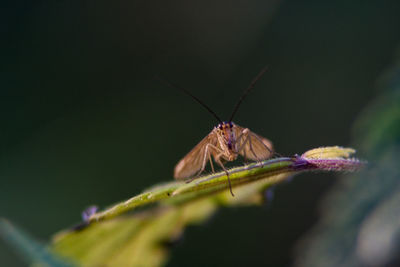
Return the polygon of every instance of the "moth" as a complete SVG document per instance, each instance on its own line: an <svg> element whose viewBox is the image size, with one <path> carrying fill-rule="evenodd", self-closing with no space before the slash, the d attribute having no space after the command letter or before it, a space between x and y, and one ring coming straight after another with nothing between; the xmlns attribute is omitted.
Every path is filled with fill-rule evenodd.
<svg viewBox="0 0 400 267"><path fill-rule="evenodd" d="M179 180L187 178L189 182L197 178L205 169L208 161L214 174L214 169L213 160L224 170L227 175L230 192L234 196L228 172L223 163L230 161L235 161L240 154L245 160L260 161L270 158L273 154L273 146L271 141L254 133L247 128L242 127L232 122L232 120L242 102L246 96L254 87L256 83L266 71L265 67L253 80L247 89L243 92L232 113L228 121L222 121L219 116L200 100L185 89L169 84L169 85L180 89L199 103L211 113L219 122L207 136L202 140L185 156L179 161L174 170L174 178Z"/></svg>

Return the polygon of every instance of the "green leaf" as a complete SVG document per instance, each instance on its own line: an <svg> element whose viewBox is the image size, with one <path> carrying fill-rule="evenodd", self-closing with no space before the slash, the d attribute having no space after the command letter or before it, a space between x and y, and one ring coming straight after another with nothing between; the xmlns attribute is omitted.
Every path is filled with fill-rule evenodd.
<svg viewBox="0 0 400 267"><path fill-rule="evenodd" d="M136 196L97 213L92 207L84 212L84 221L75 227L60 232L55 235L49 245L44 245L30 237L21 230L4 219L0 220L0 233L2 237L19 251L27 261L37 266L160 266L166 263L170 246L176 242L182 235L186 227L191 224L199 224L208 219L221 206L257 205L263 202L263 191L284 181L295 174L306 171L353 171L362 167L365 163L349 156L355 152L353 149L338 147L325 147L311 150L300 156L297 155L291 158L278 158L234 168L229 170L229 177L236 196L232 197L228 189L228 178L225 172L217 173L199 178L189 183L181 182L172 182L155 186Z"/></svg>
<svg viewBox="0 0 400 267"><path fill-rule="evenodd" d="M349 157L355 150L338 147L326 147L309 151L300 156L296 156L292 158L278 158L230 169L229 173L235 197L231 196L228 189L227 175L223 172L199 178L190 183L180 182L172 182L150 188L141 194L92 215L80 226L63 231L55 235L50 247L56 254L70 259L83 266L161 266L168 260L169 246L179 239L187 225L200 223L207 219L222 205L234 206L259 204L263 202L263 191L284 181L293 175L304 171L317 170L351 171L362 167L363 163L356 159Z"/></svg>

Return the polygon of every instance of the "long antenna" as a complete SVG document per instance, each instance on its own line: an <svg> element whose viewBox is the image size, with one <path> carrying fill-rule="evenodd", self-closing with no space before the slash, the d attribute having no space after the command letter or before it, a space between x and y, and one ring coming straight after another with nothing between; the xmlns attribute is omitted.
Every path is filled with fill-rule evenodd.
<svg viewBox="0 0 400 267"><path fill-rule="evenodd" d="M170 87L177 89L182 91L191 97L195 100L211 113L218 121L219 123L223 123L223 121L217 116L215 112L199 99L187 90L168 81L157 76L155 78L164 83Z"/></svg>
<svg viewBox="0 0 400 267"><path fill-rule="evenodd" d="M248 87L243 93L236 105L229 120L229 122L231 122L238 109L241 104L241 103L249 92L253 89L256 83L263 75L267 70L267 67L264 67L260 72L252 81Z"/></svg>

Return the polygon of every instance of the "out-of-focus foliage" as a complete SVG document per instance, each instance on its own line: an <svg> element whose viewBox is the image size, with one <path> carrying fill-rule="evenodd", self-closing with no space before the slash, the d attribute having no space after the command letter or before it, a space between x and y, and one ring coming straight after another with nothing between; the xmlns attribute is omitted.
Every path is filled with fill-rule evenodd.
<svg viewBox="0 0 400 267"><path fill-rule="evenodd" d="M369 166L360 173L344 176L325 201L321 208L322 218L316 226L299 245L297 251L297 267L362 266L400 266L400 140L400 62L397 60L397 65L382 78L380 82L381 92L379 97L365 109L355 124L354 131L354 146L358 148L362 155L369 160Z"/></svg>
<svg viewBox="0 0 400 267"><path fill-rule="evenodd" d="M34 266L39 267L71 267L74 266L65 259L61 259L49 250L47 246L39 242L32 238L26 233L13 225L8 221L4 219L0 218L0 236L16 249L15 250L19 252L27 262L35 262Z"/></svg>

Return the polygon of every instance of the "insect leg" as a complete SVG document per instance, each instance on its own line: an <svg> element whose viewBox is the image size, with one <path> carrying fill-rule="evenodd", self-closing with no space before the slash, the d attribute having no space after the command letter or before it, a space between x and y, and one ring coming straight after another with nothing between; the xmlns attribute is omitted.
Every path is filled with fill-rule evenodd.
<svg viewBox="0 0 400 267"><path fill-rule="evenodd" d="M261 161L257 156L253 149L250 136L258 140L264 147L267 150L271 153L271 155L275 154L279 155L278 153L271 151L271 149L264 143L260 137L253 133L247 128L243 130L241 134L238 138L238 140L242 138L244 138L245 139L243 143L240 146L238 150L239 151L241 151L245 146L248 141L250 150L253 154L257 160L261 162ZM245 149L243 152L245 157Z"/></svg>
<svg viewBox="0 0 400 267"><path fill-rule="evenodd" d="M211 144L207 144L203 155L203 161L202 166L200 170L195 177L192 178L187 181L188 184L192 181L199 175L204 171L207 161L207 156L210 161L212 170L214 173L214 168L211 159L211 154L214 158L214 161L224 170L227 176L230 192L233 197L234 195L232 189L231 183L228 172L219 158L223 155L223 151L219 148Z"/></svg>
<svg viewBox="0 0 400 267"><path fill-rule="evenodd" d="M221 153L216 156L214 156L214 160L225 172L226 173L229 186L230 192L233 197L235 196L232 190L232 187L228 171L226 169L222 163L220 159L220 158L222 154L223 153Z"/></svg>
<svg viewBox="0 0 400 267"><path fill-rule="evenodd" d="M220 149L215 146L211 144L207 144L205 150L203 157L203 161L202 166L200 170L197 174L196 176L200 175L204 170L206 165L207 159L207 157L210 161L212 170L214 173L214 168L211 159L211 149L215 150L216 151L223 152Z"/></svg>
<svg viewBox="0 0 400 267"><path fill-rule="evenodd" d="M199 176L204 170L206 166L207 161L207 157L209 159L213 173L214 171L214 169L211 157L212 154L220 152L218 153L222 154L222 150L215 146L211 144L207 144L205 147L203 156L202 157L202 165L200 169L195 176L187 180L186 179L186 183L190 183L191 182ZM211 152L214 151L214 153Z"/></svg>
<svg viewBox="0 0 400 267"><path fill-rule="evenodd" d="M250 135L251 134L250 132L247 136L247 141L249 144L249 146L250 150L257 159L257 161L261 162L261 161L256 154L253 149L251 140Z"/></svg>
<svg viewBox="0 0 400 267"><path fill-rule="evenodd" d="M253 154L256 159L257 157L257 161L261 162L261 161L256 154L253 149L250 137L249 135L251 134L250 130L246 128L246 129L243 130L241 134L238 138L238 140L242 139L242 138L244 139L243 143L241 143L238 149L238 152L242 150L244 150L244 154L243 155L245 159L246 161L247 159L245 155L245 151L244 148L247 143L249 143L249 146L250 150ZM262 142L265 146L265 144L260 140L261 144ZM268 148L267 149L270 151Z"/></svg>
<svg viewBox="0 0 400 267"><path fill-rule="evenodd" d="M197 173L196 175L195 175L191 178L186 180L185 182L188 183L192 182L195 179L204 171L206 165L207 159L208 158L210 159L210 163L212 164L211 159L211 154L209 150L211 145L212 144L207 144L205 148L203 156L202 165L200 169ZM213 167L213 165L210 166L212 166L212 170L214 170Z"/></svg>
<svg viewBox="0 0 400 267"><path fill-rule="evenodd" d="M215 173L213 164L212 160L211 153L208 153L208 156L210 164L212 171L212 173Z"/></svg>
<svg viewBox="0 0 400 267"><path fill-rule="evenodd" d="M246 156L246 152L244 149L243 154L243 156L245 165L249 164L248 163L248 160Z"/></svg>
<svg viewBox="0 0 400 267"><path fill-rule="evenodd" d="M204 154L203 155L202 166L195 176L187 180L186 179L186 183L190 183L191 182L199 176L204 170L206 165L207 159L207 157L211 159L210 152L209 153L209 148L210 144L207 144L205 148ZM213 170L213 167L212 168Z"/></svg>
<svg viewBox="0 0 400 267"><path fill-rule="evenodd" d="M251 132L248 134L254 137L260 142L261 142L266 149L273 155L274 153L257 135L253 134Z"/></svg>

